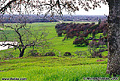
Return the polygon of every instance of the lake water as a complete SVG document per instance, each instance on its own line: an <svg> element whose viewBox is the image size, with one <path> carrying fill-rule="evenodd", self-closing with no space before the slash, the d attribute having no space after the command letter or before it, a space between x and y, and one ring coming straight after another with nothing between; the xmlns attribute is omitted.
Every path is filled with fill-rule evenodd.
<svg viewBox="0 0 120 81"><path fill-rule="evenodd" d="M7 41L5 42L0 42L0 45L5 44L12 44L17 45L19 43L17 42L13 42ZM6 46L0 46L0 50L7 50L5 49L13 48L13 46L8 45Z"/></svg>

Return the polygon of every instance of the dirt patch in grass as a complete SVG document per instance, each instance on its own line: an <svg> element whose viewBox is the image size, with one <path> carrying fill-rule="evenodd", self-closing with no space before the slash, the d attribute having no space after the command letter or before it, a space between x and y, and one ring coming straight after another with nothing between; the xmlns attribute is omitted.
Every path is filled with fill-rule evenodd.
<svg viewBox="0 0 120 81"><path fill-rule="evenodd" d="M57 58L51 58L54 59L59 59Z"/></svg>
<svg viewBox="0 0 120 81"><path fill-rule="evenodd" d="M99 62L104 61L106 60L99 59L95 62Z"/></svg>
<svg viewBox="0 0 120 81"><path fill-rule="evenodd" d="M0 66L1 65L5 63L8 63L6 62L0 62Z"/></svg>
<svg viewBox="0 0 120 81"><path fill-rule="evenodd" d="M70 64L70 66L82 65L85 65L81 63L77 63L79 64Z"/></svg>
<svg viewBox="0 0 120 81"><path fill-rule="evenodd" d="M1 63L7 63L5 62L0 62Z"/></svg>

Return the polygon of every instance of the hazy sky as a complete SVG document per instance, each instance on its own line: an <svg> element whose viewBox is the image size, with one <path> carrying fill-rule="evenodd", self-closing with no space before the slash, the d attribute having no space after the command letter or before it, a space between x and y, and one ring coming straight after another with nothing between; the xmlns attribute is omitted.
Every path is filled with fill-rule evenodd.
<svg viewBox="0 0 120 81"><path fill-rule="evenodd" d="M109 13L109 9L108 5L101 4L101 8L99 8L99 7L94 10L92 9L88 11L86 11L83 9L81 9L74 14L71 15L108 15ZM64 14L67 14L65 11Z"/></svg>

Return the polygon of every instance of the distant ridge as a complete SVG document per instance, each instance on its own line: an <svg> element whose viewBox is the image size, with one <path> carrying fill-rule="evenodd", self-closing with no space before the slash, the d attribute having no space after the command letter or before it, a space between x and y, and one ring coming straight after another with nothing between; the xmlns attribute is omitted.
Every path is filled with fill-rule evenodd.
<svg viewBox="0 0 120 81"><path fill-rule="evenodd" d="M62 17L58 16L50 17L49 15L45 17L43 16L45 15L12 15L14 16L8 15L7 14L3 16L3 19L0 19L3 21L0 21L0 23L26 23L24 22L28 23L43 22L58 22L62 20L63 21L79 21L84 22L82 21L87 22L97 22L100 18L101 20L105 20L108 18L106 16L102 15L71 15L73 16L67 15L63 15Z"/></svg>

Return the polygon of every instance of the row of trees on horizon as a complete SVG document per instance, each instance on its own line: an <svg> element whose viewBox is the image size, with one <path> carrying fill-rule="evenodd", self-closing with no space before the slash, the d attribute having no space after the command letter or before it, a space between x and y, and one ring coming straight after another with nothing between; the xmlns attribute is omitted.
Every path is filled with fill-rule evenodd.
<svg viewBox="0 0 120 81"><path fill-rule="evenodd" d="M22 16L18 15L4 15L2 18L1 24L2 23L20 23L18 22L24 23L24 22L28 23L43 22L58 22L62 20L63 21L74 21L89 22L97 22L100 18L101 20L105 20L108 18L105 16L98 16L100 15L96 16L89 16L85 15L81 16L77 15L69 16L71 15L65 15L61 17L60 16L56 16L52 17L48 16L44 17L43 15L20 15ZM21 20L18 19L22 18L21 19Z"/></svg>

